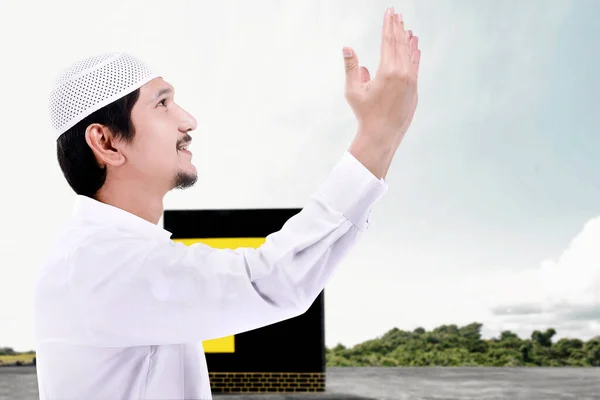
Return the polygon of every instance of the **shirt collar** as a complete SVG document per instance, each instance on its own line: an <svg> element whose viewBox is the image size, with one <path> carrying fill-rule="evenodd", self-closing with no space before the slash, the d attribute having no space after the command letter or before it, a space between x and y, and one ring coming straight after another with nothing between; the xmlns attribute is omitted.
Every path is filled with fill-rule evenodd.
<svg viewBox="0 0 600 400"><path fill-rule="evenodd" d="M73 209L72 216L76 219L83 222L89 222L101 225L117 227L132 232L138 233L150 238L166 239L170 239L172 233L159 226L148 221L136 215L114 206L104 203L83 195L77 195Z"/></svg>

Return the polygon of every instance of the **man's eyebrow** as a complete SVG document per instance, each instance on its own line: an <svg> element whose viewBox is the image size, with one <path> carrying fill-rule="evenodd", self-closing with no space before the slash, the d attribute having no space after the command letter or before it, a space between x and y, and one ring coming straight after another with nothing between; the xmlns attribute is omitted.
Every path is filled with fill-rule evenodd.
<svg viewBox="0 0 600 400"><path fill-rule="evenodd" d="M153 102L157 100L162 96L165 94L172 93L173 93L173 89L171 88L163 88L158 91L148 103Z"/></svg>

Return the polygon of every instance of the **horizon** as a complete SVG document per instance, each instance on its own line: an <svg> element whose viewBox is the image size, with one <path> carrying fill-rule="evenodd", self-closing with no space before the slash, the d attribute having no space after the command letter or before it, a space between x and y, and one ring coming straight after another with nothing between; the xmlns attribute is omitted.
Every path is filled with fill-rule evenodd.
<svg viewBox="0 0 600 400"><path fill-rule="evenodd" d="M383 337L396 329L400 331L414 333L415 330L420 329L425 329L425 333L431 333L436 329L445 326L451 326L455 325L459 328L469 325L469 324L464 325L448 324L442 324L442 325L429 329L418 327L412 330L405 330L400 328L394 327L383 333L375 337L356 343L351 346L347 346L342 343L337 343L330 346L325 344L324 347L331 350L337 346L341 345L347 348L353 348L370 341L383 339ZM0 349L11 349L18 353L29 353L36 351L32 349L28 350L18 350L10 346L5 346L0 343ZM502 332L501 332L496 335L487 337L482 335L480 340L485 341L490 341L499 340ZM584 342L596 340L600 340L600 331L598 335L591 337L586 340L575 337L560 337L566 339L578 339L584 341ZM507 330L505 330L516 335L521 340L532 340L531 335L536 331L532 331L530 335L521 336L518 333ZM554 339L560 333L556 331L556 335L550 340L554 344L558 341ZM541 332L546 332L547 329L554 329L550 326L545 329L540 329ZM471 323L477 323L475 320Z"/></svg>

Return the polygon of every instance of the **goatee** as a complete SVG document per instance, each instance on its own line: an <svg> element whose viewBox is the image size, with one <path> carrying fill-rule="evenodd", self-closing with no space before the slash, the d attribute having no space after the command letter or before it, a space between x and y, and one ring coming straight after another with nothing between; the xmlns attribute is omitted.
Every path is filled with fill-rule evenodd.
<svg viewBox="0 0 600 400"><path fill-rule="evenodd" d="M188 174L181 172L175 177L173 185L174 190L175 189L183 189L191 187L196 183L197 179L197 174Z"/></svg>

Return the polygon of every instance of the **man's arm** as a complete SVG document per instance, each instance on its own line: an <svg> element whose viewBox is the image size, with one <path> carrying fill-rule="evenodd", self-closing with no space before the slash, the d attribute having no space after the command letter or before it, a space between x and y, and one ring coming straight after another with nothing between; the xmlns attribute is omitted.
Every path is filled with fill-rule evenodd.
<svg viewBox="0 0 600 400"><path fill-rule="evenodd" d="M71 259L79 267L71 274L73 294L89 327L91 343L101 346L128 346L150 344L196 342L240 333L300 315L308 309L325 286L362 231L366 230L371 207L387 191L387 185L377 178L349 153L345 154L300 213L290 218L280 231L270 234L260 248L216 249L200 243L188 246L173 242L115 241L106 253L90 257L84 245ZM114 257L113 253L128 255L121 258Z"/></svg>

